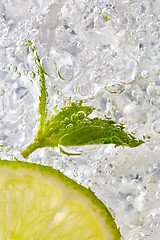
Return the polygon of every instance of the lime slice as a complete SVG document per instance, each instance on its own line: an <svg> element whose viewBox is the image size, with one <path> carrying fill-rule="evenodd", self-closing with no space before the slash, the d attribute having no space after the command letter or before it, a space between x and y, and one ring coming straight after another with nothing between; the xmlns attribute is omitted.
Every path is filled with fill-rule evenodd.
<svg viewBox="0 0 160 240"><path fill-rule="evenodd" d="M21 162L5 161L0 161L0 239L5 240L87 240L108 240L112 239L116 240L121 239L121 235L111 215L102 202L98 200L96 196L89 190L88 190L67 177L57 170L47 167L30 163Z"/></svg>

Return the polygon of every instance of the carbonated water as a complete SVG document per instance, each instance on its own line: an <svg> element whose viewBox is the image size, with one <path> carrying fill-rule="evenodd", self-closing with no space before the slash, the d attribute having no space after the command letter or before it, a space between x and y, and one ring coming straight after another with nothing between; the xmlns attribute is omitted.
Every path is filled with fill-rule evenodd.
<svg viewBox="0 0 160 240"><path fill-rule="evenodd" d="M87 104L96 108L94 115L100 117L105 115L118 123L124 124L127 132L134 133L136 137L145 141L145 143L136 148L118 147L111 145L75 147L69 150L76 152L82 151L82 156L66 156L60 153L58 149L38 149L25 161L29 161L53 166L83 185L92 189L95 193L110 209L125 240L160 240L160 123L160 0L153 0L114 0L110 1L102 0L25 0L0 0L0 78L1 82L0 89L0 159L12 159L17 158L24 161L20 153L29 144L33 141L38 126L39 82L33 56L28 47L27 40L31 40L35 46L45 69L49 75L46 79L46 83L49 95L47 109L52 116L55 112L54 108L57 104L59 110L64 107L70 96L73 101L81 99Z"/></svg>

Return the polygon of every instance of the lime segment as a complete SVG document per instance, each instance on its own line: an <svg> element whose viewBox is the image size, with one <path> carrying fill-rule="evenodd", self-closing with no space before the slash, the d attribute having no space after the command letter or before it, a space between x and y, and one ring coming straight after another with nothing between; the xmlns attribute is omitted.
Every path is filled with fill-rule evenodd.
<svg viewBox="0 0 160 240"><path fill-rule="evenodd" d="M0 239L7 240L7 239L14 240L80 240L116 240L121 239L120 233L111 215L102 202L98 200L96 196L90 191L68 178L57 170L51 169L53 168L34 164L21 162L5 161L0 161L0 210L1 214L0 221Z"/></svg>

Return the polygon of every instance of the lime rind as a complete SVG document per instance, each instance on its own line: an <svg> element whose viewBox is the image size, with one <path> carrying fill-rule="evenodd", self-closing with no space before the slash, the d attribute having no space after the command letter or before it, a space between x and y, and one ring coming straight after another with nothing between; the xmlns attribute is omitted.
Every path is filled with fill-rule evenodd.
<svg viewBox="0 0 160 240"><path fill-rule="evenodd" d="M26 171L27 175L31 173L31 176L34 177L39 176L37 177L43 180L44 179L48 179L48 181L52 183L52 179L57 183L57 187L62 185L60 184L64 185L67 192L72 195L73 191L76 196L72 199L78 201L79 201L79 197L78 200L75 198L82 196L82 200L84 197L88 203L88 208L92 207L92 212L95 211L95 218L98 214L100 221L102 217L102 222L104 222L103 227L113 235L113 236L112 240L120 240L121 238L120 230L117 227L113 217L112 216L105 205L104 205L102 201L100 201L90 189L86 189L85 187L80 185L66 176L58 170L56 170L48 166L36 165L38 164L18 161L16 161L0 160L0 167L4 172L5 174L5 168L9 169L10 174L13 170L18 171L17 176L17 177L22 176L23 176Z"/></svg>

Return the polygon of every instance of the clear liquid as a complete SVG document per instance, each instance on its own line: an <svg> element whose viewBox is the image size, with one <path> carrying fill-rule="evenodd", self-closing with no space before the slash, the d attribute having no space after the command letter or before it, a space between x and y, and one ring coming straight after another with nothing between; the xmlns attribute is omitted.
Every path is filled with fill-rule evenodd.
<svg viewBox="0 0 160 240"><path fill-rule="evenodd" d="M37 0L33 1L3 0L0 4L0 77L1 81L0 92L0 159L13 159L13 155L24 161L20 153L32 141L37 130L39 86L38 77L33 78L35 69L34 59L28 50L28 46L24 39L33 41L46 69L51 76L46 79L49 96L48 108L50 113L54 115L54 106L64 107L68 98L85 100L87 104L96 107L95 116L107 116L118 122L124 123L127 132L135 132L137 138L144 139L146 143L137 148L133 149L111 146L96 146L70 149L74 151L82 151L83 155L75 157L67 157L59 153L58 149L41 149L34 152L27 161L35 162L53 166L83 185L92 189L96 194L111 210L125 240L151 239L158 240L160 236L160 166L159 162L160 146L160 83L160 45L159 41L160 27L160 12L158 0L134 1L99 1L92 0L83 1L73 0L61 1ZM105 20L103 16L108 16L109 20ZM59 90L58 96L55 89Z"/></svg>

